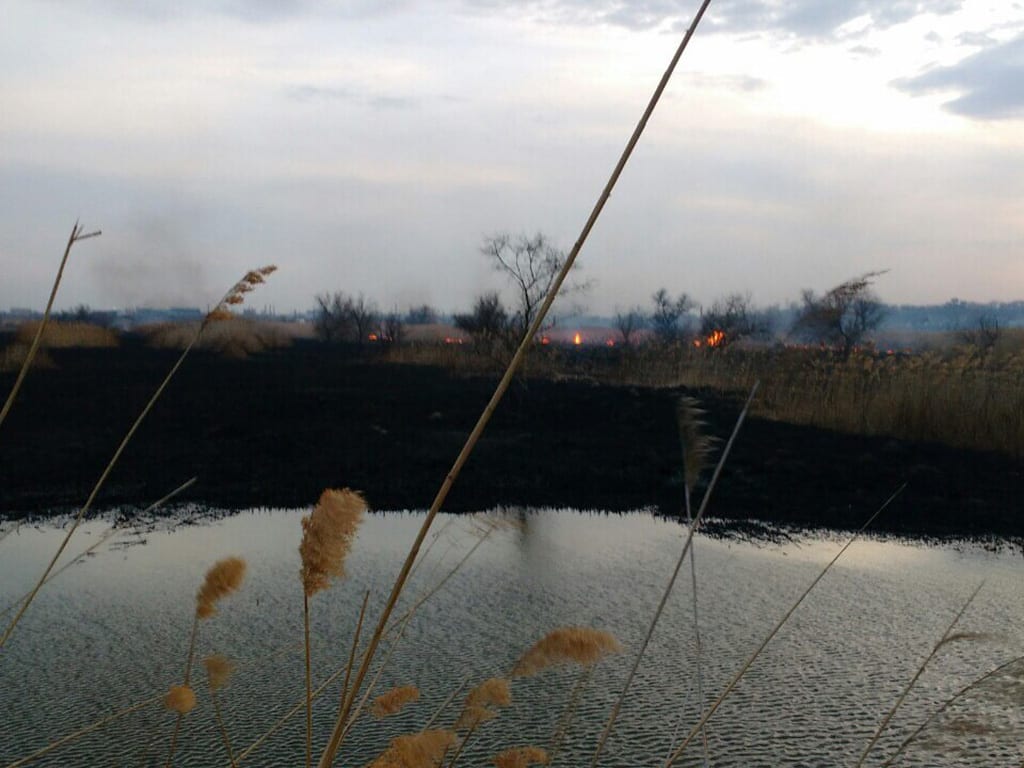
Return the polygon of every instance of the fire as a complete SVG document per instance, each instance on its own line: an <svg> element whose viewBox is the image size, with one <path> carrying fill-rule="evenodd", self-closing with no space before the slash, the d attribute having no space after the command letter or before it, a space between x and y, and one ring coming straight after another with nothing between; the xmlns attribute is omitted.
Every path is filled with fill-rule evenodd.
<svg viewBox="0 0 1024 768"><path fill-rule="evenodd" d="M372 342L375 342L379 340L379 338L378 334L374 333L369 333L368 336L368 340Z"/></svg>
<svg viewBox="0 0 1024 768"><path fill-rule="evenodd" d="M550 338L545 335L541 337L540 343L545 346L550 344Z"/></svg>
<svg viewBox="0 0 1024 768"><path fill-rule="evenodd" d="M706 338L706 345L713 348L721 346L725 342L726 336L724 332L718 329L716 329L709 334Z"/></svg>
<svg viewBox="0 0 1024 768"><path fill-rule="evenodd" d="M610 347L614 347L616 343L614 338L608 338L606 341L606 346Z"/></svg>
<svg viewBox="0 0 1024 768"><path fill-rule="evenodd" d="M580 332L575 332L573 339L573 344L577 346L582 345L582 338Z"/></svg>

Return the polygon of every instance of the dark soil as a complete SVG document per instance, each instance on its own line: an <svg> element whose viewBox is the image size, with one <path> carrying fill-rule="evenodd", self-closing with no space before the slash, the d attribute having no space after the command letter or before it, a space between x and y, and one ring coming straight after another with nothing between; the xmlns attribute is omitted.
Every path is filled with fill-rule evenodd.
<svg viewBox="0 0 1024 768"><path fill-rule="evenodd" d="M191 355L130 444L97 501L98 507L144 506L194 475L200 480L180 498L226 508L309 506L325 487L348 486L362 490L378 509L426 509L495 386L494 377L457 377L439 368L381 363L370 351L308 343L242 360L228 360L201 351ZM907 486L873 527L902 533L946 536L1021 535L1022 466L1006 456L878 437L859 436L750 417L742 431L708 510L715 517L855 529L901 485ZM680 454L672 401L681 391L609 386L582 380L531 380L514 384L447 500L446 511L480 510L499 505L564 506L616 511L650 507L676 515L682 506ZM130 339L118 350L51 350L58 369L31 373L0 435L0 516L15 517L65 511L82 503L129 427L178 355L174 352L150 350ZM693 391L708 411L709 432L726 439L740 408L740 395ZM0 392L7 394L14 374L0 374Z"/></svg>

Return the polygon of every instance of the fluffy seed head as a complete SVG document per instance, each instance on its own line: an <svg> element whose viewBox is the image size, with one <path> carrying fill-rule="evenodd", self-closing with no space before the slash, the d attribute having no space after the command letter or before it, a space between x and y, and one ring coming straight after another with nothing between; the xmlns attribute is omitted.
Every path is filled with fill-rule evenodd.
<svg viewBox="0 0 1024 768"><path fill-rule="evenodd" d="M209 685L212 690L217 690L224 686L227 682L234 669L234 664L226 657L219 654L214 654L202 660L206 671Z"/></svg>
<svg viewBox="0 0 1024 768"><path fill-rule="evenodd" d="M379 719L397 713L408 703L418 700L420 691L416 686L410 685L394 688L375 698L372 707L372 711L375 717Z"/></svg>
<svg viewBox="0 0 1024 768"><path fill-rule="evenodd" d="M498 714L495 708L508 706L511 701L509 682L507 679L494 677L485 681L470 691L466 699L460 716L455 726L456 730L474 729L482 723L495 718Z"/></svg>
<svg viewBox="0 0 1024 768"><path fill-rule="evenodd" d="M526 768L530 765L548 765L549 757L546 751L540 748L530 746L508 749L493 757L492 761L496 768Z"/></svg>
<svg viewBox="0 0 1024 768"><path fill-rule="evenodd" d="M174 711L182 715L186 714L192 710L196 705L196 698L193 689L185 685L175 685L170 688L164 699L164 704L167 709Z"/></svg>
<svg viewBox="0 0 1024 768"><path fill-rule="evenodd" d="M248 271L230 290L221 301L205 318L205 322L220 320L233 317L227 307L244 303L244 294L252 291L255 286L265 282L265 278L278 269L273 264L255 270Z"/></svg>
<svg viewBox="0 0 1024 768"><path fill-rule="evenodd" d="M246 561L237 557L229 557L217 562L208 570L204 582L196 596L196 615L202 619L208 618L216 614L216 604L219 600L237 590L240 586L243 580L246 568Z"/></svg>
<svg viewBox="0 0 1024 768"><path fill-rule="evenodd" d="M346 488L341 490L329 489L324 491L311 515L302 518L303 537L299 549L302 561L301 577L306 596L310 597L317 592L328 587L331 579L344 577L344 562L367 506L363 497L357 492Z"/></svg>
<svg viewBox="0 0 1024 768"><path fill-rule="evenodd" d="M511 673L513 677L531 676L553 665L565 663L575 663L584 666L591 666L608 654L621 651L621 644L608 632L585 627L563 627L552 631L533 646L517 661Z"/></svg>
<svg viewBox="0 0 1024 768"><path fill-rule="evenodd" d="M456 738L455 732L444 730L428 730L415 734L401 736L392 740L388 749L370 764L369 768L436 768L440 765Z"/></svg>
<svg viewBox="0 0 1024 768"><path fill-rule="evenodd" d="M705 413L699 406L698 400L684 395L678 399L676 409L677 423L683 454L684 481L688 489L693 490L703 469L707 465L715 440L703 434L703 429L706 425L702 418Z"/></svg>

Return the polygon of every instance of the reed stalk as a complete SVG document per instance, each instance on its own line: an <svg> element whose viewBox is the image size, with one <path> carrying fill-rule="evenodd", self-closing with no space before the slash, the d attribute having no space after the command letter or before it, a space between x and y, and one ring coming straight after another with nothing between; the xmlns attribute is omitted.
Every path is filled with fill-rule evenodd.
<svg viewBox="0 0 1024 768"><path fill-rule="evenodd" d="M982 581L965 601L927 657L922 662L891 708L876 729L872 737L857 761L856 768L860 768L878 741L885 729L912 689L930 662L948 640L950 634L986 583Z"/></svg>
<svg viewBox="0 0 1024 768"><path fill-rule="evenodd" d="M33 762L51 752L99 729L110 723L161 701L163 695L158 695L117 711L93 723L52 742L45 747L32 753L9 764L3 768L20 768Z"/></svg>
<svg viewBox="0 0 1024 768"><path fill-rule="evenodd" d="M211 312L206 315L190 341L126 433L94 486L85 503L79 510L72 524L43 573L0 639L0 649L2 649L52 571L54 567L85 515L91 508L96 498L133 437L164 392L210 323L221 319L228 314L227 306L241 303L245 292L251 291L254 285L263 281L264 276L270 274L277 267L265 267L249 273L229 290Z"/></svg>
<svg viewBox="0 0 1024 768"><path fill-rule="evenodd" d="M600 737L590 765L595 768L614 726L623 703L666 605L687 553L691 549L694 536L704 518L711 496L741 428L745 420L758 389L758 383L755 382L737 419L736 423L719 459L692 524L689 528L683 546L672 573L649 625L644 639L617 700L614 705Z"/></svg>
<svg viewBox="0 0 1024 768"><path fill-rule="evenodd" d="M103 233L99 230L84 234L80 225L76 220L67 242L51 291L43 316L42 320L39 324L30 346L11 391L0 409L0 426L4 422L19 392L39 348L45 328L49 321L52 309L72 247L76 242L98 236Z"/></svg>
<svg viewBox="0 0 1024 768"><path fill-rule="evenodd" d="M574 718L584 691L592 676L593 665L583 666L573 687L556 729L552 734L547 751L549 764L554 764L560 752L570 726Z"/></svg>
<svg viewBox="0 0 1024 768"><path fill-rule="evenodd" d="M328 742L321 756L318 768L329 768L333 763L340 745L343 731L356 696L364 681L382 636L425 538L449 493L511 383L549 312L551 307L600 215L647 125L710 1L702 0L701 5L655 89L627 144L573 246L509 363L494 392L443 481L427 513L419 531L396 578L356 676L345 707L335 723Z"/></svg>
<svg viewBox="0 0 1024 768"><path fill-rule="evenodd" d="M949 698L937 709L933 712L903 741L893 754L882 763L881 768L886 768L891 765L922 732L954 703L967 693L980 685L984 682L1014 665L1024 661L1024 657L1016 657L998 666L982 676L967 684Z"/></svg>
<svg viewBox="0 0 1024 768"><path fill-rule="evenodd" d="M309 610L309 594L303 594L304 614L304 651L305 673L306 707L306 737L305 741L306 751L306 768L310 768L312 759L312 691L310 649Z"/></svg>
<svg viewBox="0 0 1024 768"><path fill-rule="evenodd" d="M345 675L341 691L339 702L339 709L343 704L347 693L356 654L370 594L370 590L366 590L364 596L356 626L353 636L348 661L345 670Z"/></svg>
<svg viewBox="0 0 1024 768"><path fill-rule="evenodd" d="M116 528L112 527L95 542L49 575L44 582L44 585L59 576L72 566L80 562L120 531ZM139 514L145 515L150 513L195 483L197 478L193 477L160 499L150 505ZM0 616L4 616L22 602L27 599L30 593L26 593L0 611Z"/></svg>
<svg viewBox="0 0 1024 768"><path fill-rule="evenodd" d="M668 768L674 763L734 689L766 647L815 587L847 550L905 488L907 484L903 484L891 495L882 504L852 536L849 540L815 578L776 624L747 660L743 664L709 708L705 711L684 740L665 761L663 768Z"/></svg>

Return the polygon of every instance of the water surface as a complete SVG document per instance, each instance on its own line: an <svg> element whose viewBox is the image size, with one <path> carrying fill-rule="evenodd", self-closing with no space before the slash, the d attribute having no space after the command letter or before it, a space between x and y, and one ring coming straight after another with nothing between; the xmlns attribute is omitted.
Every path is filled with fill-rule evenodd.
<svg viewBox="0 0 1024 768"><path fill-rule="evenodd" d="M302 511L256 511L194 525L151 525L120 531L42 591L0 658L0 766L10 763L108 714L151 697L182 679L196 591L209 564L226 555L241 555L250 563L246 586L200 627L198 656L223 652L240 665L219 701L236 751L252 743L303 697L302 608L297 556ZM799 609L710 722L708 743L712 766L850 766L972 590L984 579L985 586L956 629L984 635L945 644L921 677L867 765L879 765L934 709L972 681L1022 653L1024 634L1020 553L866 539L855 544ZM565 625L589 625L615 633L627 651L594 668L564 740L559 765L585 765L682 545L684 528L642 513L615 515L546 510L507 515L517 526L491 532L474 554L416 613L380 678L379 689L415 683L422 699L393 719L361 718L338 764L363 766L385 747L389 737L420 728L459 685L506 673L521 653L550 629ZM715 695L842 544L841 537L802 535L781 543L696 539L703 690ZM602 764L610 766L661 765L673 741L695 721L699 705L690 577L687 564L645 658ZM926 728L894 765L933 766L1019 766L1024 758L1024 665L1016 664L975 687ZM315 680L343 666L363 595L368 591L374 619L423 516L407 512L369 516L347 563L348 579L312 599ZM513 683L513 705L475 734L459 765L489 765L488 756L511 745L550 743L580 672L567 667ZM175 717L155 705L141 709L37 761L39 765L163 765ZM63 531L44 525L19 530L0 542L0 608L28 590L55 549ZM444 578L482 535L471 519L440 517L428 556L408 589L406 604ZM177 765L228 766L198 670L199 707L185 719ZM242 765L295 766L303 761L304 723L296 716ZM325 742L337 705L339 682L315 706L316 743ZM68 555L81 551L109 531L109 523L96 520L75 535ZM700 766L702 749L696 745L679 764ZM437 720L443 726L456 717L456 706Z"/></svg>

